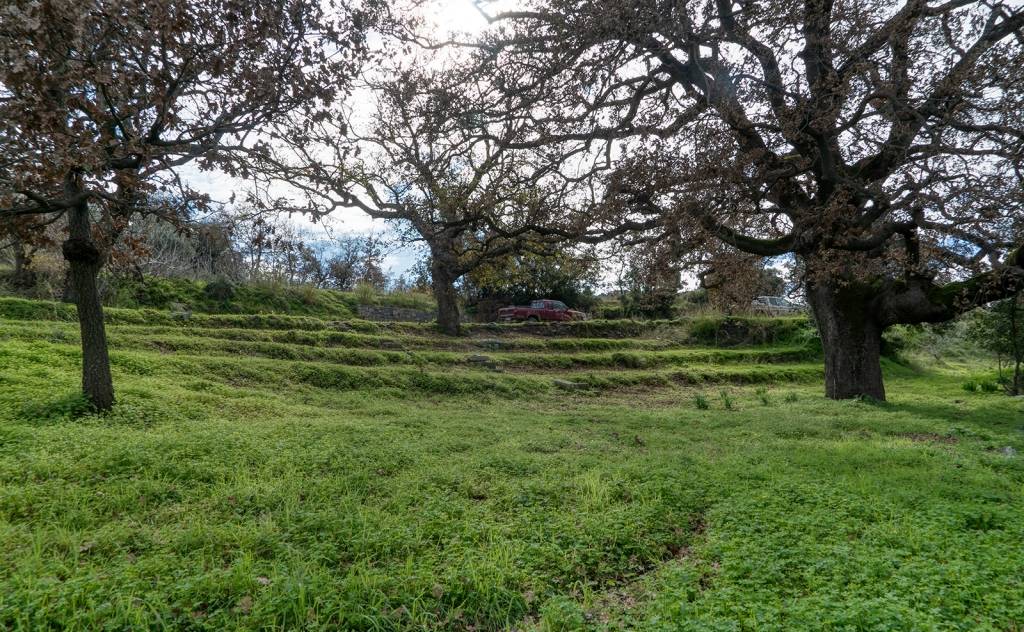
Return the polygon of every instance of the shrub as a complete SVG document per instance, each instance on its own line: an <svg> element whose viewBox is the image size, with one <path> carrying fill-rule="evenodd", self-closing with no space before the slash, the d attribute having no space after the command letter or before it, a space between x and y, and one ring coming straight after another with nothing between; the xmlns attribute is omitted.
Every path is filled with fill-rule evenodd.
<svg viewBox="0 0 1024 632"><path fill-rule="evenodd" d="M72 322L78 320L74 305L59 302L39 301L15 298L0 297L0 317L12 320L51 320Z"/></svg>
<svg viewBox="0 0 1024 632"><path fill-rule="evenodd" d="M702 410L707 410L710 408L710 404L707 398L704 394L699 393L694 396L694 403L697 409Z"/></svg>
<svg viewBox="0 0 1024 632"><path fill-rule="evenodd" d="M1000 385L995 381L990 380L986 380L979 383L979 391L986 393L992 393L1000 391Z"/></svg>
<svg viewBox="0 0 1024 632"><path fill-rule="evenodd" d="M1000 388L998 380L993 380L977 378L973 378L961 384L961 387L968 392L997 392Z"/></svg>
<svg viewBox="0 0 1024 632"><path fill-rule="evenodd" d="M995 354L999 367L1000 378L1006 368L1013 377L1007 381L1006 388L1008 394L1015 395L1024 394L1024 292L1019 291L1015 296L995 303L987 309L975 310L968 331L968 337L990 353ZM982 383L983 391L987 387Z"/></svg>
<svg viewBox="0 0 1024 632"><path fill-rule="evenodd" d="M627 317L625 311L621 305L617 303L600 303L593 309L592 314L593 318L597 319L614 320L623 319Z"/></svg>
<svg viewBox="0 0 1024 632"><path fill-rule="evenodd" d="M208 299L227 304L235 295L235 286L228 280L222 279L208 282L203 289L203 293Z"/></svg>
<svg viewBox="0 0 1024 632"><path fill-rule="evenodd" d="M970 392L991 393L998 392L1001 388L1000 384L998 380L984 379L969 379L962 384L963 390Z"/></svg>
<svg viewBox="0 0 1024 632"><path fill-rule="evenodd" d="M691 342L716 346L732 346L790 342L797 343L808 342L817 336L806 317L786 317L782 318L762 317L733 317L709 317L695 318L689 322L689 337Z"/></svg>

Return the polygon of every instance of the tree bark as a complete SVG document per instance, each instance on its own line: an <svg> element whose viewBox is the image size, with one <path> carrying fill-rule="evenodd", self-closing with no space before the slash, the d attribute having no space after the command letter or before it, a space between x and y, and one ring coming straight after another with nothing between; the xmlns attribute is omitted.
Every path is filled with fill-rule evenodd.
<svg viewBox="0 0 1024 632"><path fill-rule="evenodd" d="M808 288L808 299L814 313L822 341L825 358L825 386L826 396L832 399L848 399L862 397L869 397L880 401L886 400L881 367L881 349L883 326L873 313L871 292L864 287L855 285L841 287L833 284L810 284Z"/></svg>
<svg viewBox="0 0 1024 632"><path fill-rule="evenodd" d="M101 302L97 285L97 276L102 264L102 256L92 237L87 202L83 202L69 211L69 239L63 243L63 254L69 265L69 281L74 295L80 327L82 348L82 389L85 396L97 411L109 411L114 405L114 392Z"/></svg>
<svg viewBox="0 0 1024 632"><path fill-rule="evenodd" d="M1014 396L1024 395L1024 368L1024 362L1018 359L1015 362L1012 390L1010 394Z"/></svg>
<svg viewBox="0 0 1024 632"><path fill-rule="evenodd" d="M1022 309L1022 295L1018 294L1011 299L1009 304L1010 314L1010 326L1011 348L1014 364L1014 370L1013 381L1010 394L1014 396L1018 396L1024 393L1024 376L1022 376L1022 363L1024 363L1024 351L1021 347L1023 335L1019 328L1023 325L1020 321L1020 316Z"/></svg>
<svg viewBox="0 0 1024 632"><path fill-rule="evenodd" d="M432 259L432 279L433 293L438 306L437 321L442 332L447 335L456 336L460 335L460 315L456 291L454 284L457 277L443 261L441 257L435 255Z"/></svg>
<svg viewBox="0 0 1024 632"><path fill-rule="evenodd" d="M14 268L11 278L11 283L14 288L23 289L30 289L36 285L36 275L34 271L31 267L32 259L32 255L27 250L23 243L19 241L14 244Z"/></svg>

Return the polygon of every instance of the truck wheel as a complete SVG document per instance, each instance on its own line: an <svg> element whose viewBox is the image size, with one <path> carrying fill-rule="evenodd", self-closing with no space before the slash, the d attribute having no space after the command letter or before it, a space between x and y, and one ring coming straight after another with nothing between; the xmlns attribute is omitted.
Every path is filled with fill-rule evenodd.
<svg viewBox="0 0 1024 632"><path fill-rule="evenodd" d="M538 323L540 319L536 316L532 315L527 318L527 322L532 323Z"/></svg>

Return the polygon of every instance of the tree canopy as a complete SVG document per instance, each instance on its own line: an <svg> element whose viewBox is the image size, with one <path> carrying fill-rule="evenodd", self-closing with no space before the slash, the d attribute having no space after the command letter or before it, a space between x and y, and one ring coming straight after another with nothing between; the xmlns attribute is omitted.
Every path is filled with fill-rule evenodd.
<svg viewBox="0 0 1024 632"><path fill-rule="evenodd" d="M501 94L490 81L470 76L460 66L438 67L436 63L421 60L395 66L377 76L365 77L363 88L374 98L370 115L343 107L335 115L303 126L302 133L278 135L275 155L262 157L255 168L271 182L283 183L299 194L296 209L322 216L342 207L356 208L377 219L393 221L408 242L423 242L430 252L431 274L441 327L449 334L458 333L460 317L454 285L463 275L487 263L523 250L541 251L545 243L561 239L538 230L556 216L561 189L545 187L544 174L549 169L538 162L532 152L510 149L523 125L512 119L494 120L490 114Z"/></svg>
<svg viewBox="0 0 1024 632"><path fill-rule="evenodd" d="M832 397L885 397L880 361L882 331L894 324L946 321L971 308L1018 293L1024 285L1024 9L1010 0L860 0L687 0L523 0L510 9L505 1L474 0L491 27L478 36L440 42L422 35L421 0L401 4L370 0L210 0L117 1L13 0L3 9L0 48L0 236L17 243L22 268L34 245L54 238L46 227L67 219L63 254L68 261L81 319L87 393L100 408L113 399L95 276L131 216L144 214L179 223L208 201L189 186L190 170L218 170L254 183L250 198L261 210L300 212L319 217L346 207L397 224L409 240L427 244L442 330L456 335L460 316L454 285L468 273L524 254L538 256L613 239L646 249L644 279L670 305L684 258L730 270L727 258L752 271L767 257L787 257L800 272L825 348L826 393ZM295 254L321 270L316 252Z"/></svg>
<svg viewBox="0 0 1024 632"><path fill-rule="evenodd" d="M827 390L831 396L884 396L878 360L880 332L891 324L948 320L963 311L1006 295L1024 285L1024 198L1021 167L1024 148L1024 9L1010 2L912 0L901 5L879 0L853 3L818 0L763 2L636 0L612 3L583 0L527 0L518 9L504 12L478 1L494 28L478 48L477 59L515 101L506 115L529 120L529 134L519 147L557 146L569 153L584 145L597 158L587 174L603 183L591 212L609 227L628 219L658 219L658 230L701 234L762 257L795 254L803 264L808 295L825 338Z"/></svg>
<svg viewBox="0 0 1024 632"><path fill-rule="evenodd" d="M15 0L4 5L0 30L0 214L2 234L17 230L20 240L42 237L45 226L66 216L69 236L63 247L75 289L82 328L84 391L98 408L109 408L114 400L95 276L105 260L104 248L134 213L154 214L172 222L181 221L182 210L205 199L194 192L180 170L187 165L246 176L237 157L264 150L258 132L290 113L312 118L343 95L363 56L366 27L379 8L373 2L357 7L335 2L330 14L315 0L161 0L141 2L110 0ZM164 191L174 191L177 204L147 204Z"/></svg>

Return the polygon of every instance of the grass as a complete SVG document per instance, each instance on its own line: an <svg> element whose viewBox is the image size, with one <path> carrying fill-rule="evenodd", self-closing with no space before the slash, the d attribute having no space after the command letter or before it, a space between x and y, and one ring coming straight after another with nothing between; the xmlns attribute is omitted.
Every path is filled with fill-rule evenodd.
<svg viewBox="0 0 1024 632"><path fill-rule="evenodd" d="M358 308L358 302L353 293L317 289L307 286L290 286L278 283L237 284L197 281L157 277L148 277L143 280L117 279L105 303L110 307L135 309L142 308L165 310L175 303L185 304L195 312L213 314L236 314L277 313L328 318L351 318ZM223 293L208 290L208 286L211 290L220 289Z"/></svg>
<svg viewBox="0 0 1024 632"><path fill-rule="evenodd" d="M517 329L487 330L452 343L421 328L287 329L276 320L250 319L243 326L152 324L127 309L111 331L119 404L110 415L92 415L75 392L78 381L77 333L60 319L0 321L0 628L18 630L172 629L333 630L1015 630L1024 626L1024 458L1002 448L1024 452L1024 401L961 386L989 379L976 367L951 365L922 373L887 362L888 403L825 401L820 395L820 362L806 355L782 353L793 341L723 351L653 328L598 349L601 338L530 336ZM485 353L506 369L499 374L464 361L467 353ZM568 391L552 388L552 377L568 374L586 388ZM572 358L571 363L534 361L552 354Z"/></svg>
<svg viewBox="0 0 1024 632"><path fill-rule="evenodd" d="M720 398L722 405L723 409L731 411L735 409L735 401L732 395L729 391L725 390L720 390Z"/></svg>
<svg viewBox="0 0 1024 632"><path fill-rule="evenodd" d="M441 365L466 363L467 351L488 348L478 342L418 337L382 337L338 332L304 335L294 332L271 332L241 329L204 331L200 329L147 328L111 326L108 332L109 339L116 348L211 356L246 356L328 362L357 365L418 364L423 361ZM529 351L488 351L487 357L506 367L545 369L584 369L621 368L650 369L708 364L779 364L817 360L817 351L804 346L771 346L737 349L713 349L676 346L659 350L640 349L631 351L558 353L566 346L563 339L547 340L548 346ZM42 322L0 324L0 338L62 342L78 345L79 335L76 326Z"/></svg>
<svg viewBox="0 0 1024 632"><path fill-rule="evenodd" d="M698 410L706 410L710 409L710 403L705 395L701 393L696 393L694 396L694 404Z"/></svg>
<svg viewBox="0 0 1024 632"><path fill-rule="evenodd" d="M179 278L147 277L141 281L129 278L104 277L104 305L109 308L138 310L143 309L164 312L176 305L183 305L196 314L282 314L330 319L349 319L356 315L361 304L407 308L427 311L436 311L436 302L427 294L413 291L403 292L380 292L368 287L365 291L351 292L316 288L306 285L292 285L271 281L238 284L221 281L208 282ZM0 282L4 275L0 268Z"/></svg>
<svg viewBox="0 0 1024 632"><path fill-rule="evenodd" d="M587 344L594 345L594 339L603 339L602 350L621 348L615 339L640 338L663 345L675 342L709 345L717 348L750 345L819 345L806 318L730 317L723 316L660 321L599 320L546 323L465 323L462 328L466 334L486 340L508 336L550 337L562 340L568 349L575 349L569 339L587 339ZM198 313L183 321L167 309L109 307L105 309L105 321L114 325L167 326L182 328L248 328L311 332L337 330L366 334L435 335L438 331L434 323L374 322L351 320L351 313L309 315L274 309L273 302L265 308L243 313ZM0 296L0 318L23 321L32 320L75 322L75 306L65 303ZM516 341L497 340L499 346L520 344Z"/></svg>

